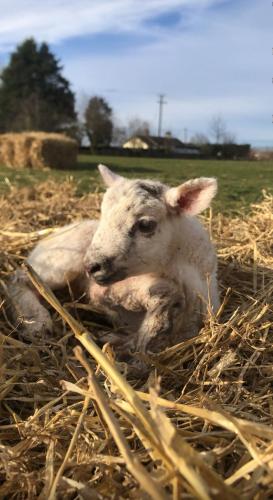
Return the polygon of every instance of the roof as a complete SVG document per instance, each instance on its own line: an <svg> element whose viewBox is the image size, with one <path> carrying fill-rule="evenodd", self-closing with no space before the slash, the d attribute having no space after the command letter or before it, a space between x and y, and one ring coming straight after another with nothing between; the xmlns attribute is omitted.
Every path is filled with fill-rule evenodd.
<svg viewBox="0 0 273 500"><path fill-rule="evenodd" d="M140 135L137 135L133 138L138 138L149 145L151 147L176 147L176 148L180 147L184 147L184 145L179 139L172 137L164 137Z"/></svg>

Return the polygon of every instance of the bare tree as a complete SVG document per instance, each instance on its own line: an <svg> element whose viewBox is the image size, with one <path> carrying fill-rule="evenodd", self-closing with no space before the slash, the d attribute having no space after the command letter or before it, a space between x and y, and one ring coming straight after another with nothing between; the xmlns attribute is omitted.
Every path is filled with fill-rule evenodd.
<svg viewBox="0 0 273 500"><path fill-rule="evenodd" d="M112 144L115 146L121 146L126 142L127 138L127 134L126 127L125 127L115 124L113 130L112 140Z"/></svg>
<svg viewBox="0 0 273 500"><path fill-rule="evenodd" d="M190 142L197 145L202 145L209 144L209 139L205 134L201 133L197 133L191 137Z"/></svg>
<svg viewBox="0 0 273 500"><path fill-rule="evenodd" d="M89 96L85 91L81 90L77 95L77 101L76 103L77 107L77 111L78 117L81 122L84 122L85 116L85 112L88 106L90 98L90 94Z"/></svg>
<svg viewBox="0 0 273 500"><path fill-rule="evenodd" d="M226 124L221 115L216 115L211 119L210 126L210 133L213 138L214 142L218 143L219 144L223 142L224 135L226 134Z"/></svg>
<svg viewBox="0 0 273 500"><path fill-rule="evenodd" d="M224 135L223 139L223 143L226 144L236 144L236 135L234 133L230 132L227 131Z"/></svg>
<svg viewBox="0 0 273 500"><path fill-rule="evenodd" d="M236 141L236 135L231 132L227 130L227 128L226 123L221 115L216 115L211 119L210 126L210 133L213 138L214 142L218 144L234 144Z"/></svg>
<svg viewBox="0 0 273 500"><path fill-rule="evenodd" d="M127 127L127 133L128 137L131 137L135 135L142 135L146 136L150 135L150 126L149 122L145 121L136 117L130 120Z"/></svg>

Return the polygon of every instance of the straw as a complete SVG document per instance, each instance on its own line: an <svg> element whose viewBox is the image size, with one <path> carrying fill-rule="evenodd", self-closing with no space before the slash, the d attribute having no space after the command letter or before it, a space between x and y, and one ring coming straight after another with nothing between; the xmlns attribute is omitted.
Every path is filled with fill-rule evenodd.
<svg viewBox="0 0 273 500"><path fill-rule="evenodd" d="M270 498L273 490L273 346L273 256L272 247L273 225L273 198L265 192L263 202L252 206L250 212L237 218L220 215L215 219L211 216L203 222L209 225L216 244L219 257L219 280L223 302L218 317L210 317L197 338L190 339L159 354L146 356L150 374L139 378L125 362L115 361L115 351L109 345L100 350L95 340L110 328L98 321L91 307L59 293L58 302L30 269L33 280L49 302L54 326L52 335L24 337L18 323L12 324L6 290L7 282L14 269L21 265L37 241L67 223L89 217L98 217L101 194L93 194L77 197L77 184L70 178L60 185L51 180L31 188L17 188L7 179L7 193L0 197L0 383L1 406L0 429L0 497L18 499L41 498L90 498L101 499L146 497L193 498ZM82 354L75 356L73 349L79 343L84 347L88 363ZM69 312L64 306L68 302Z"/></svg>

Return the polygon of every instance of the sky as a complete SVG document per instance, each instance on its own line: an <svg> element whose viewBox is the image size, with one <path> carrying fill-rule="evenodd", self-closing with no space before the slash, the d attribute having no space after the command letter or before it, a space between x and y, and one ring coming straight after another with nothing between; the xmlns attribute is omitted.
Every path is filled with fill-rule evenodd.
<svg viewBox="0 0 273 500"><path fill-rule="evenodd" d="M273 6L270 0L42 0L0 0L0 68L8 63L10 53L26 38L33 37L38 41L46 41L62 63L64 75L68 78L77 97L77 108L81 111L91 95L104 96L113 109L116 123L121 126L126 125L129 120L136 117L149 122L153 133L157 133L159 107L158 94L165 94L166 103L163 108L163 132L170 131L182 140L197 133L209 135L211 119L220 115L226 123L228 131L235 134L238 142L249 143L255 146L273 146L273 83Z"/></svg>

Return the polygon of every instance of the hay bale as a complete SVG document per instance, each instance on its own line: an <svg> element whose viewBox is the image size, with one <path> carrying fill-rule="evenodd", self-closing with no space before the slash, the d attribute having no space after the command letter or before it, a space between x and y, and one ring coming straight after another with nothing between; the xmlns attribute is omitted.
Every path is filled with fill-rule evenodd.
<svg viewBox="0 0 273 500"><path fill-rule="evenodd" d="M76 141L61 134L48 134L36 133L31 147L30 154L31 163L33 168L44 168L46 167L59 169L72 168L75 166L77 159L78 147Z"/></svg>
<svg viewBox="0 0 273 500"><path fill-rule="evenodd" d="M30 168L32 167L30 155L31 146L35 138L31 135L27 133L23 133L21 134L13 134L14 140L14 163L12 166L15 168Z"/></svg>
<svg viewBox="0 0 273 500"><path fill-rule="evenodd" d="M1 137L0 148L0 159L3 164L8 167L13 167L14 163L14 144L13 140L9 137L9 134L5 134Z"/></svg>
<svg viewBox="0 0 273 500"><path fill-rule="evenodd" d="M29 155L26 146L32 139L24 134L18 134L8 133L0 135L0 162L6 166L13 168L23 168L29 166Z"/></svg>
<svg viewBox="0 0 273 500"><path fill-rule="evenodd" d="M78 150L77 142L69 138L62 134L38 132L28 132L24 133L16 133L2 134L0 137L0 162L9 167L14 168L31 168L35 169L52 168L61 169L72 168L76 165Z"/></svg>

